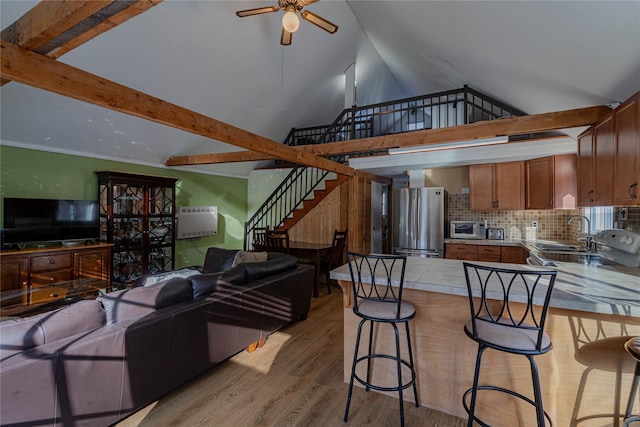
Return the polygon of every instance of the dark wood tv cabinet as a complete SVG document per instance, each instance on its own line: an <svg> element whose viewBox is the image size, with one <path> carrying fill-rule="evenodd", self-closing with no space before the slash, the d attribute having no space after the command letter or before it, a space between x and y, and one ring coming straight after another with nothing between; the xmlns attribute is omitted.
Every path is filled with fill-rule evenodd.
<svg viewBox="0 0 640 427"><path fill-rule="evenodd" d="M54 284L79 279L96 279L109 280L111 276L111 268L112 244L101 243L92 245L78 245L80 246L30 249L0 252L0 293L19 290L23 290L25 295L38 288L50 286Z"/></svg>

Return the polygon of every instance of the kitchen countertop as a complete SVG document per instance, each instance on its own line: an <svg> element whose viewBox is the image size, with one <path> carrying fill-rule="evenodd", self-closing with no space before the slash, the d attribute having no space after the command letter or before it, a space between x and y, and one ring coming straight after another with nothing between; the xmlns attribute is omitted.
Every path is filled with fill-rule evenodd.
<svg viewBox="0 0 640 427"><path fill-rule="evenodd" d="M473 262L477 264L502 268L528 270L554 270L558 271L550 305L552 307L596 313L640 317L640 268L603 266L591 266L574 263L558 262L556 267L546 267L490 262ZM407 262L404 287L408 289L414 289L453 295L468 296L463 267L463 261L449 259L408 257ZM348 265L346 264L331 271L331 278L335 280L351 281ZM492 244L504 245L508 241L484 240L473 240L474 244L485 244L485 242L497 242ZM522 302L526 301L526 295L516 296ZM522 242L509 241L514 245L522 244Z"/></svg>

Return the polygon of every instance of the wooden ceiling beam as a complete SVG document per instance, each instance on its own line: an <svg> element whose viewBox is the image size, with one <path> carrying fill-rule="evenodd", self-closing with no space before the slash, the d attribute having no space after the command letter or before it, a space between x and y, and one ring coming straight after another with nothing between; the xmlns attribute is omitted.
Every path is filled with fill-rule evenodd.
<svg viewBox="0 0 640 427"><path fill-rule="evenodd" d="M272 160L274 157L257 152L244 150L246 151L241 151L195 155L172 156L165 162L165 166L195 165L200 164L210 164L231 163L266 160Z"/></svg>
<svg viewBox="0 0 640 427"><path fill-rule="evenodd" d="M163 0L97 0L79 1L42 1L27 12L20 18L3 30L0 37L3 40L29 50L46 55L52 58L58 58L64 54L114 27L160 3ZM3 78L0 83L2 86L10 80Z"/></svg>
<svg viewBox="0 0 640 427"><path fill-rule="evenodd" d="M6 78L37 88L165 125L198 135L295 163L318 168L350 176L355 175L355 169L279 143L269 139L187 109L103 78L4 41L0 41L1 77Z"/></svg>
<svg viewBox="0 0 640 427"><path fill-rule="evenodd" d="M544 132L593 125L612 110L606 106L597 106L578 109L484 121L459 126L425 130L338 142L297 146L293 148L320 156L326 155L347 154L385 150L392 148L418 146L501 136L511 136ZM269 160L268 156L252 152L242 151L241 152L175 156L171 157L165 164L169 166L250 161Z"/></svg>

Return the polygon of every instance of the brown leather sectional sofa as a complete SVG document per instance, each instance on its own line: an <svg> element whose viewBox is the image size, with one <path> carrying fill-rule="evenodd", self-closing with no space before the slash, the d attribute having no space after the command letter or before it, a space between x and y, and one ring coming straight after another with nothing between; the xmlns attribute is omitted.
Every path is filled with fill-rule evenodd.
<svg viewBox="0 0 640 427"><path fill-rule="evenodd" d="M164 394L272 333L293 320L307 318L310 306L313 278L313 267L297 263L295 258L285 254L269 253L267 261L230 267L236 251L209 248L202 275L172 278L150 286L109 293L95 300L81 301L59 310L27 318L0 322L0 421L2 425L46 426L53 425L109 425L154 401Z"/></svg>

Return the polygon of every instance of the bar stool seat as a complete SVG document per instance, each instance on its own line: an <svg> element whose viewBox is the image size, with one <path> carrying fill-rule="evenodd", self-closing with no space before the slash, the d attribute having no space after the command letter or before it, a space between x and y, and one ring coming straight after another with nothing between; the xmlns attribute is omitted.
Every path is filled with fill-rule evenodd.
<svg viewBox="0 0 640 427"><path fill-rule="evenodd" d="M633 379L628 402L626 412L625 411L624 427L628 427L630 423L640 421L640 415L632 416L631 414L633 407L633 405L640 381L640 337L634 337L627 341L624 345L625 350L636 360L636 365Z"/></svg>
<svg viewBox="0 0 640 427"><path fill-rule="evenodd" d="M416 311L412 304L402 301L402 292L406 262L406 256L379 255L369 255L347 252L347 260L350 269L354 299L353 313L361 319L358 326L347 400L343 421L347 423L354 381L355 380L364 386L367 392L371 389L388 392L396 391L399 395L400 417L401 426L404 426L403 390L413 386L415 405L419 406L414 365L408 321L415 317ZM390 324L395 334L395 354L373 353L374 332L374 323ZM397 385L385 386L374 384L372 378L372 361L381 359L394 360L397 377ZM366 322L370 323L368 342L368 353L359 357L359 351L362 329ZM408 360L402 359L401 355L398 323L404 323L408 350ZM366 378L361 377L356 371L357 365L366 362ZM410 373L403 382L403 371Z"/></svg>
<svg viewBox="0 0 640 427"><path fill-rule="evenodd" d="M464 326L465 334L478 343L473 386L463 393L462 401L465 411L469 414L468 423L469 427L475 422L483 426L489 426L475 414L478 391L488 390L504 393L517 398L535 407L538 427L546 426L545 419L553 426L550 416L544 411L537 365L533 356L544 354L551 350L552 344L550 337L543 331L549 303L556 276L556 271L535 271L527 269L502 269L463 262L463 266L467 284L471 315L471 319ZM479 380L482 357L487 348L518 355L526 356L530 364L534 395L533 400L517 392L496 385L478 385Z"/></svg>

